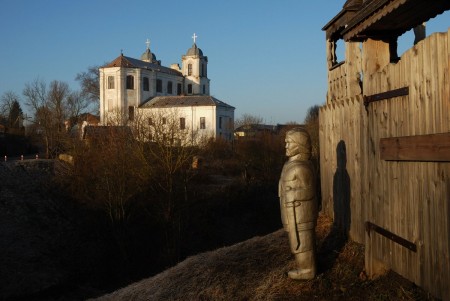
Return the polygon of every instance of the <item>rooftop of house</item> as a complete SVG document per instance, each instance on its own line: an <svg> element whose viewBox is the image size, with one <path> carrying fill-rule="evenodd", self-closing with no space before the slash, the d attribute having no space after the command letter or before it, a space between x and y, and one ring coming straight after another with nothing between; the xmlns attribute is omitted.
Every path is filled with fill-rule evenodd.
<svg viewBox="0 0 450 301"><path fill-rule="evenodd" d="M160 72L169 74L173 75L182 76L182 73L176 70L166 67L162 66L159 64L144 61L125 56L122 54L108 64L103 67L104 68L120 67L127 68L137 68Z"/></svg>
<svg viewBox="0 0 450 301"><path fill-rule="evenodd" d="M234 107L229 105L222 101L211 96L207 95L190 95L186 96L160 96L154 97L150 99L139 107L142 108L158 108L179 107L202 106L217 106L230 108L234 109Z"/></svg>
<svg viewBox="0 0 450 301"><path fill-rule="evenodd" d="M121 138L132 139L133 136L130 127L126 126L86 126L86 127L83 133L83 139L105 139L117 137L115 138Z"/></svg>

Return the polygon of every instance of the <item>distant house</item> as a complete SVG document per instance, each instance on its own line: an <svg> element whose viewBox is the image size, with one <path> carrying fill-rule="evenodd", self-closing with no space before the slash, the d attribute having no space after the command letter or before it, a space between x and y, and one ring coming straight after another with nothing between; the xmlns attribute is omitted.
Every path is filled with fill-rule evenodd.
<svg viewBox="0 0 450 301"><path fill-rule="evenodd" d="M99 116L94 115L90 113L83 113L78 116L65 121L65 127L66 129L70 134L72 137L78 136L83 139L84 133L84 128L87 126L98 126L100 122Z"/></svg>
<svg viewBox="0 0 450 301"><path fill-rule="evenodd" d="M95 126L99 125L100 121L100 117L99 116L88 113L82 113L84 114L80 114L78 118L78 123L82 123L85 121L90 126Z"/></svg>
<svg viewBox="0 0 450 301"><path fill-rule="evenodd" d="M240 140L255 140L259 139L265 135L269 134L274 135L281 134L290 129L296 127L301 127L304 125L294 124L279 124L275 125L257 124L250 124L244 125L239 127L234 130L234 135L235 139Z"/></svg>
<svg viewBox="0 0 450 301"><path fill-rule="evenodd" d="M261 137L265 134L275 134L277 131L277 126L275 125L257 124L249 124L238 127L234 131L235 140L236 139L257 139Z"/></svg>

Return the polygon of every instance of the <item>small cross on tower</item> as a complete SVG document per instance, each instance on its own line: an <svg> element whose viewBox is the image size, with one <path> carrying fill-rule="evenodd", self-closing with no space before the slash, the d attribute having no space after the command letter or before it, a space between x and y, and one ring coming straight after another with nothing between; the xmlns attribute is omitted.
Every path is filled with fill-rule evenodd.
<svg viewBox="0 0 450 301"><path fill-rule="evenodd" d="M147 38L146 42L147 48L148 50L150 45L150 40Z"/></svg>
<svg viewBox="0 0 450 301"><path fill-rule="evenodd" d="M194 33L192 37L195 45L196 42L196 39L198 36Z"/></svg>

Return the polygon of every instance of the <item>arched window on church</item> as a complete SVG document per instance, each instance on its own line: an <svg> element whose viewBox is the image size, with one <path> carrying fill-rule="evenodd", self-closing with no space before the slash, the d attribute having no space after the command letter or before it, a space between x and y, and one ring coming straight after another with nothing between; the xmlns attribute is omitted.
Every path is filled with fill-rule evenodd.
<svg viewBox="0 0 450 301"><path fill-rule="evenodd" d="M149 91L149 79L148 77L144 77L143 80L143 91Z"/></svg>
<svg viewBox="0 0 450 301"><path fill-rule="evenodd" d="M129 74L126 78L126 89L128 89L133 90L134 88L134 76L130 75Z"/></svg>
<svg viewBox="0 0 450 301"><path fill-rule="evenodd" d="M188 84L188 94L192 94L192 84Z"/></svg>
<svg viewBox="0 0 450 301"><path fill-rule="evenodd" d="M192 74L192 64L188 64L188 76L191 76Z"/></svg>
<svg viewBox="0 0 450 301"><path fill-rule="evenodd" d="M161 79L157 79L156 82L156 92L157 92L161 93L162 91L162 81Z"/></svg>
<svg viewBox="0 0 450 301"><path fill-rule="evenodd" d="M108 89L112 89L116 88L114 86L114 76L108 76Z"/></svg>
<svg viewBox="0 0 450 301"><path fill-rule="evenodd" d="M173 85L171 81L168 81L167 86L167 92L168 94L172 94L173 92Z"/></svg>
<svg viewBox="0 0 450 301"><path fill-rule="evenodd" d="M179 83L177 85L177 95L181 95L182 93L182 85L183 84Z"/></svg>

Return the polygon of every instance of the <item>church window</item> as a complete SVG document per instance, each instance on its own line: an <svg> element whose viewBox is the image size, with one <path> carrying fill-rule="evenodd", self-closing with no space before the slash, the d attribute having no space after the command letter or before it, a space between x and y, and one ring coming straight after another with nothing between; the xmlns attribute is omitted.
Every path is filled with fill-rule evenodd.
<svg viewBox="0 0 450 301"><path fill-rule="evenodd" d="M168 94L172 94L173 92L173 87L172 89L173 83L170 81L168 81L167 86L167 92Z"/></svg>
<svg viewBox="0 0 450 301"><path fill-rule="evenodd" d="M129 74L126 78L126 89L128 89L133 90L134 88L134 76L130 75Z"/></svg>
<svg viewBox="0 0 450 301"><path fill-rule="evenodd" d="M200 129L204 129L206 128L205 117L200 117Z"/></svg>
<svg viewBox="0 0 450 301"><path fill-rule="evenodd" d="M191 76L192 74L192 64L188 64L188 76Z"/></svg>
<svg viewBox="0 0 450 301"><path fill-rule="evenodd" d="M203 94L206 94L206 86L204 85L202 86L203 90Z"/></svg>
<svg viewBox="0 0 450 301"><path fill-rule="evenodd" d="M108 89L112 89L116 88L114 86L114 76L108 76Z"/></svg>
<svg viewBox="0 0 450 301"><path fill-rule="evenodd" d="M143 80L143 90L145 91L149 91L149 79L148 77L144 77Z"/></svg>
<svg viewBox="0 0 450 301"><path fill-rule="evenodd" d="M133 106L129 106L129 110L128 119L131 121L135 120L134 119L134 115L135 111L134 113L134 108Z"/></svg>
<svg viewBox="0 0 450 301"><path fill-rule="evenodd" d="M222 129L222 117L219 117L219 129Z"/></svg>
<svg viewBox="0 0 450 301"><path fill-rule="evenodd" d="M186 127L186 122L185 118L181 117L183 118L180 118L180 129L185 129Z"/></svg>
<svg viewBox="0 0 450 301"><path fill-rule="evenodd" d="M202 62L201 67L201 77L207 76L206 75L205 70L205 66Z"/></svg>
<svg viewBox="0 0 450 301"><path fill-rule="evenodd" d="M192 84L188 84L188 94L192 94Z"/></svg>
<svg viewBox="0 0 450 301"><path fill-rule="evenodd" d="M182 93L182 85L183 84L179 83L177 85L177 95L181 95Z"/></svg>
<svg viewBox="0 0 450 301"><path fill-rule="evenodd" d="M156 82L156 92L160 92L161 94L162 90L162 81L161 79L157 79Z"/></svg>

